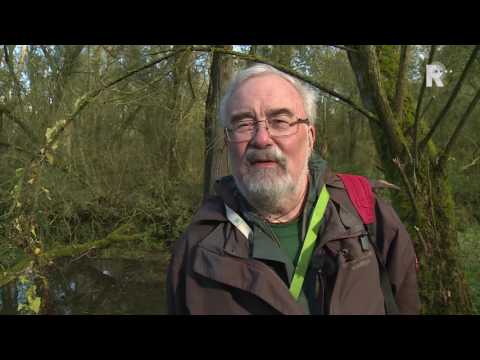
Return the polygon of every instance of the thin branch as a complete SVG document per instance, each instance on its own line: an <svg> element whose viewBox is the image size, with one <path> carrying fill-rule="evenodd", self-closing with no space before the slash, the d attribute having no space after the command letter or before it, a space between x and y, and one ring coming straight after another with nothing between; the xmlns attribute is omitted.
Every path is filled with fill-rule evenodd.
<svg viewBox="0 0 480 360"><path fill-rule="evenodd" d="M407 82L407 70L409 59L409 53L410 53L408 45L402 45L401 48L399 68L396 86L396 91L393 106L393 110L396 116L402 116L403 107L403 103L405 98Z"/></svg>
<svg viewBox="0 0 480 360"><path fill-rule="evenodd" d="M414 123L413 144L414 149L413 154L413 167L415 171L417 165L418 153L418 140L417 142L418 134L419 116L421 109L425 90L426 86L426 71L425 71L422 84L420 90L420 92L415 113ZM433 62L434 56L437 49L437 45L431 45L429 56L427 64L431 64ZM420 118L425 114L428 107L431 104L432 100L430 101L425 110L425 111Z"/></svg>
<svg viewBox="0 0 480 360"><path fill-rule="evenodd" d="M459 134L464 126L466 122L475 108L480 99L480 88L479 88L474 98L469 105L466 111L459 122L453 133L444 150L442 154L439 158L438 167L441 170L443 170L445 166L446 160L453 147L454 144L458 138Z"/></svg>
<svg viewBox="0 0 480 360"><path fill-rule="evenodd" d="M327 45L331 47L336 48L349 52L358 52L358 50L342 45Z"/></svg>
<svg viewBox="0 0 480 360"><path fill-rule="evenodd" d="M416 231L421 242L423 247L424 247L425 253L427 255L431 254L431 248L425 240L423 235L419 228L416 226L414 226L415 231Z"/></svg>
<svg viewBox="0 0 480 360"><path fill-rule="evenodd" d="M30 130L26 124L12 113L12 112L6 105L0 104L0 114L3 113L22 129L27 136L34 142L38 142L38 138L37 137L33 132L34 131Z"/></svg>
<svg viewBox="0 0 480 360"><path fill-rule="evenodd" d="M436 98L437 97L433 96L429 99L429 101L420 115L418 119L418 121L421 121L424 117L428 111L430 107Z"/></svg>
<svg viewBox="0 0 480 360"><path fill-rule="evenodd" d="M180 49L163 57L150 62L138 68L132 70L112 81L100 87L85 94L76 101L74 110L66 120L63 125L58 128L42 150L40 154L44 155L46 151L48 151L57 140L61 133L69 126L85 107L104 91L109 88L138 73L157 64L188 49Z"/></svg>
<svg viewBox="0 0 480 360"><path fill-rule="evenodd" d="M134 110L130 113L120 127L112 137L111 139L111 143L113 144L117 143L120 139L124 131L132 124L136 117L139 111L140 111L142 107L141 105L137 105Z"/></svg>
<svg viewBox="0 0 480 360"><path fill-rule="evenodd" d="M455 87L447 103L438 116L435 121L430 130L423 140L419 143L419 150L422 151L437 129L439 125L446 115L457 96L465 80L467 73L468 73L480 50L480 45L477 45L473 50L465 67L462 74Z"/></svg>
<svg viewBox="0 0 480 360"><path fill-rule="evenodd" d="M461 168L462 173L464 171L465 171L470 168L476 165L479 160L480 162L480 157L478 157L474 159L471 163L466 165Z"/></svg>
<svg viewBox="0 0 480 360"><path fill-rule="evenodd" d="M407 190L407 193L411 202L413 208L415 212L415 214L418 214L418 209L415 200L414 194L409 180L408 179L404 170L404 166L401 164L399 159L394 157L393 161L394 163L398 168L401 175L401 178L404 183Z"/></svg>
<svg viewBox="0 0 480 360"><path fill-rule="evenodd" d="M0 146L7 148L11 148L23 153L27 154L31 156L35 155L29 151L24 149L21 147L4 142L0 142Z"/></svg>
<svg viewBox="0 0 480 360"><path fill-rule="evenodd" d="M42 52L47 60L50 67L55 74L58 72L58 65L54 60L47 47L42 45L40 45L40 50L41 48Z"/></svg>
<svg viewBox="0 0 480 360"><path fill-rule="evenodd" d="M154 56L156 55L168 53L173 51L173 49L167 49L165 50L161 50L149 53L144 54L150 56Z"/></svg>
<svg viewBox="0 0 480 360"><path fill-rule="evenodd" d="M370 112L343 95L319 83L311 78L291 69L287 66L281 65L271 61L258 55L255 56L221 48L199 47L192 46L188 49L195 52L217 52L234 56L241 59L253 62L261 63L269 65L278 69L305 82L323 92L331 96L340 100L362 114L370 120L379 125L380 123L377 117Z"/></svg>
<svg viewBox="0 0 480 360"><path fill-rule="evenodd" d="M150 62L140 67L127 72L122 76L114 80L107 83L100 87L85 94L76 101L74 109L70 116L66 120L63 125L59 127L51 137L50 140L41 151L42 155L51 148L61 134L88 104L92 101L104 91L109 88L142 71L181 53L185 51L200 52L217 52L234 56L242 59L270 65L309 84L314 87L342 101L374 122L379 124L379 120L373 114L356 104L351 100L333 90L322 85L312 79L290 69L290 68L272 62L259 56L252 56L223 48L201 47L190 46L192 47L179 48L160 58Z"/></svg>
<svg viewBox="0 0 480 360"><path fill-rule="evenodd" d="M418 124L417 124L422 105L424 95L426 87L426 71L424 72L423 81L420 90L420 92L415 113L415 130L418 126ZM435 53L436 53L437 47L436 45L432 45L430 50L429 57L427 62L423 64L425 68L426 63L427 64L431 64L433 61Z"/></svg>

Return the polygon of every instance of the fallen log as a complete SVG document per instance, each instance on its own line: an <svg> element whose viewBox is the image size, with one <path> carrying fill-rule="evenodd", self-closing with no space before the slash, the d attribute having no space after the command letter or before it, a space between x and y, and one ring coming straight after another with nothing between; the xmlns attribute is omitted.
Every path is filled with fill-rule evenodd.
<svg viewBox="0 0 480 360"><path fill-rule="evenodd" d="M80 244L76 244L54 248L45 252L46 253L39 252L38 255L33 255L29 258L23 259L6 271L0 274L0 287L4 286L18 277L28 271L33 271L34 264L39 264L40 267L49 264L56 259L64 257L73 257L78 256L90 251L98 249L103 249L121 243L125 243L133 241L144 240L148 233L127 234L130 225L126 224L119 227L111 233L102 239Z"/></svg>

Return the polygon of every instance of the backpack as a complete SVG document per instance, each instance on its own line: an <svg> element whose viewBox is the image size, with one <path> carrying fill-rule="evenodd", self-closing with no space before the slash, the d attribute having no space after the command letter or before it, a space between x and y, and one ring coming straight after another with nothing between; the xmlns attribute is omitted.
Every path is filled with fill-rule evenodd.
<svg viewBox="0 0 480 360"><path fill-rule="evenodd" d="M349 198L357 213L361 219L368 233L368 239L374 250L379 267L381 289L383 293L385 301L385 308L386 314L398 314L399 312L394 296L391 282L384 262L381 256L380 245L377 243L375 217L375 199L370 182L365 177L356 175L344 174L337 174L344 185ZM362 246L368 246L368 244L362 243Z"/></svg>

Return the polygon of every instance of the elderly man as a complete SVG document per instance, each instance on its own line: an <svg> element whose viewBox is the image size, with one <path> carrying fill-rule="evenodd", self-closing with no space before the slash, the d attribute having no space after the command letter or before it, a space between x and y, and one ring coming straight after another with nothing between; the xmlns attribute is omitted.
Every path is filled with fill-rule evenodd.
<svg viewBox="0 0 480 360"><path fill-rule="evenodd" d="M419 313L419 303L416 276L416 258L411 240L395 212L388 204L372 196L370 221L365 221L365 209L359 208L359 194L370 194L361 177L342 177L327 170L325 162L313 153L317 96L314 90L292 77L266 65L256 65L238 73L225 95L220 106L220 117L224 127L232 175L216 181L216 195L205 201L182 237L175 245L167 277L168 310L170 314L360 314Z"/></svg>

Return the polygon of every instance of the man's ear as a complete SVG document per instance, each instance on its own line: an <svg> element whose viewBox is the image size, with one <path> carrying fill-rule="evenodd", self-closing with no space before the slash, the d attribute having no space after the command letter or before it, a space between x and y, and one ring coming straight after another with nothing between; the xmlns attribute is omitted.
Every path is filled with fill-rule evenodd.
<svg viewBox="0 0 480 360"><path fill-rule="evenodd" d="M313 150L314 145L316 138L316 129L314 124L312 124L309 128L309 135L308 133L309 141L309 145L311 150Z"/></svg>
<svg viewBox="0 0 480 360"><path fill-rule="evenodd" d="M224 139L224 145L227 146L228 146L228 141L227 136L226 129L224 129L223 133L224 137L223 135Z"/></svg>

